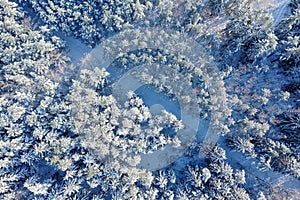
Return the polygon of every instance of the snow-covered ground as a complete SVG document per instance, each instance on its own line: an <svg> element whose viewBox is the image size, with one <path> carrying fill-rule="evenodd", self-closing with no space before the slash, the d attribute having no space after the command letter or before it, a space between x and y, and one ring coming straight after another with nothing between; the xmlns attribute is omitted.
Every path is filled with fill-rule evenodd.
<svg viewBox="0 0 300 200"><path fill-rule="evenodd" d="M77 64L79 64L82 58L84 58L86 54L90 52L93 49L82 42L80 40L70 36L66 36L63 34L58 32L57 35L65 41L69 51L68 54L72 60L72 63Z"/></svg>

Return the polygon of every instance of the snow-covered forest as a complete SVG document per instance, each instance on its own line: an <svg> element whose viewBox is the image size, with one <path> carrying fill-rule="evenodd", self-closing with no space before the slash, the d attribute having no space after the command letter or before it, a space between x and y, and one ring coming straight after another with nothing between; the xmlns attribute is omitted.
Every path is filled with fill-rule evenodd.
<svg viewBox="0 0 300 200"><path fill-rule="evenodd" d="M49 199L123 200L128 199L144 200L166 199L175 200L212 199L245 200L250 199L265 200L300 199L300 0L292 0L131 0L0 0L0 199L8 200Z"/></svg>

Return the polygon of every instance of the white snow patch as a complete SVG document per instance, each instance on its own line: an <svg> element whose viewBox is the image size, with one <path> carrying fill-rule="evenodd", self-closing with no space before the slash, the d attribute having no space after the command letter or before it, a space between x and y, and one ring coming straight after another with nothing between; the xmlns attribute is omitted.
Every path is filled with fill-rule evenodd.
<svg viewBox="0 0 300 200"><path fill-rule="evenodd" d="M153 114L157 114L157 115L161 113L164 109L164 107L160 104L153 104L150 108L150 112Z"/></svg>

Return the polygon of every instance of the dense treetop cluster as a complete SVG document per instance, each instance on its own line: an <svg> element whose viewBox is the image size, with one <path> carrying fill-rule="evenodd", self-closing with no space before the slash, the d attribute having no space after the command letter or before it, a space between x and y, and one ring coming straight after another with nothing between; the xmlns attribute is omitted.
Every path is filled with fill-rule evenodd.
<svg viewBox="0 0 300 200"><path fill-rule="evenodd" d="M76 0L68 1L42 1L30 0L29 3L43 20L52 27L62 30L69 35L73 35L80 38L89 45L93 46L103 37L116 31L120 31L124 27L128 26L135 20L143 19L147 10L152 8L154 2L150 1L123 1L119 0L105 1L100 0L98 1L88 1L84 2Z"/></svg>
<svg viewBox="0 0 300 200"><path fill-rule="evenodd" d="M0 199L204 199L278 199L273 190L257 180L258 188L246 182L251 179L251 173L241 167L231 154L231 149L240 152L244 159L253 159L261 170L277 171L300 180L300 100L300 45L300 1L296 0L290 2L286 16L279 24L273 24L273 15L253 9L250 1L243 0L179 1L114 0L80 1L75 0L19 1L0 0ZM106 52L129 49L132 42L146 41L150 44L151 35L141 34L137 27L159 27L164 35L163 27L174 30L174 37L167 43L163 37L151 42L164 46L160 49L150 49L145 42L140 44L145 47L135 51L121 52L111 67L126 72L141 64L151 66L131 71L132 74L147 85L151 85L169 98L184 102L181 109L190 110L195 103L200 111L196 117L209 120L221 137L218 144L201 144L200 136L186 149L186 153L175 162L159 170L152 171L139 167L142 154L150 154L170 146L181 148L180 139L175 135L186 127L180 118L166 110L154 115L134 90L128 93L124 102L120 103L116 95L111 92L116 77L101 66L91 66L89 62L74 65L67 55L65 42L55 35L58 31L74 37L93 47L103 40L128 30L133 36L119 44L106 44ZM188 59L182 53L195 47L186 43L171 43L182 38L186 34L208 51L208 55L197 51ZM219 31L209 25L220 17L225 21L224 28ZM30 10L27 15L36 15L41 20L37 26L33 26L23 10ZM181 46L180 51L175 53L162 50ZM184 90L190 86L192 94ZM204 154L206 158L200 158L199 154Z"/></svg>

